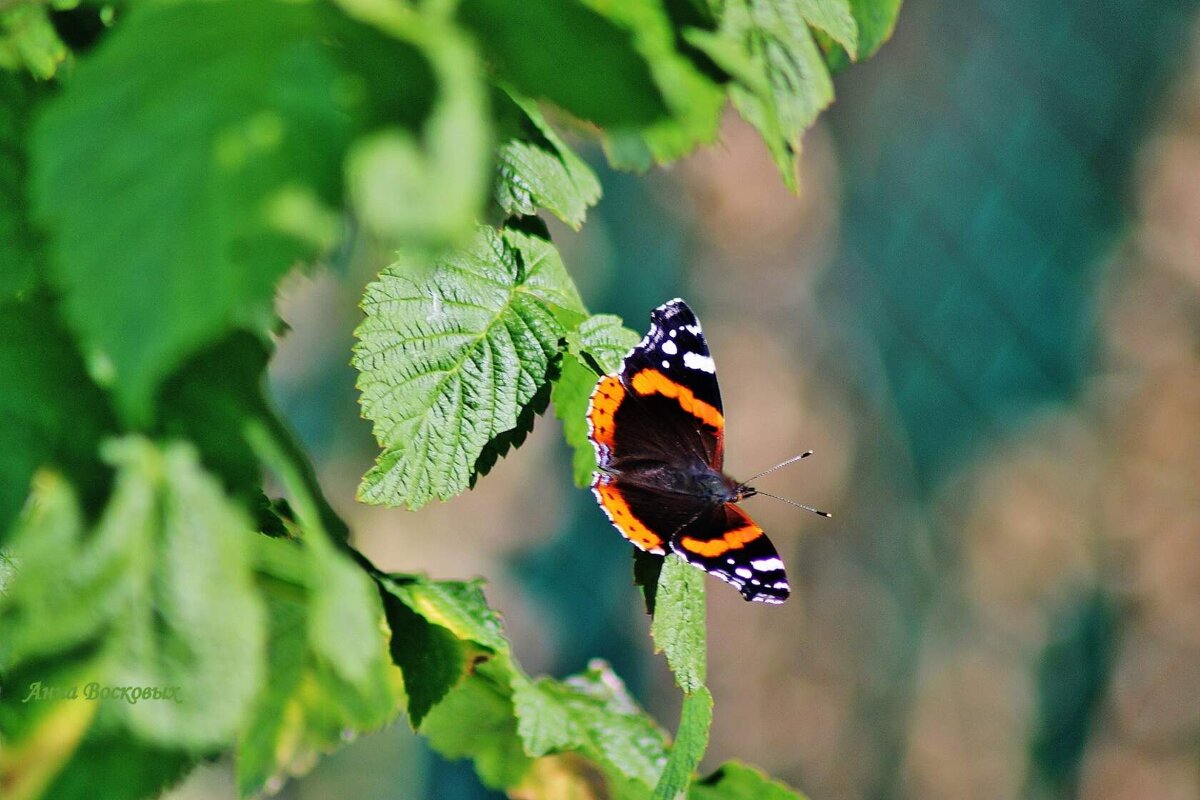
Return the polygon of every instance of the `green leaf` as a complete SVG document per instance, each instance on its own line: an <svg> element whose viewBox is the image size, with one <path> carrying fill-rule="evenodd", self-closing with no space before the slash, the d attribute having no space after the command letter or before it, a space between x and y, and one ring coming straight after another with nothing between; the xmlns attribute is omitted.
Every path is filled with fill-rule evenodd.
<svg viewBox="0 0 1200 800"><path fill-rule="evenodd" d="M9 676L24 663L90 661L96 655L87 648L120 610L122 593L119 581L127 555L122 541L111 541L122 533L109 528L100 535L87 536L83 514L73 489L60 474L46 471L37 479L29 506L14 529L11 546L13 577L0 596L0 671ZM62 658L67 652L74 652L78 658Z"/></svg>
<svg viewBox="0 0 1200 800"><path fill-rule="evenodd" d="M519 736L507 675L492 661L480 665L475 674L461 683L425 717L420 731L439 754L450 759L470 758L481 781L490 788L502 790L515 785L526 775L532 762L525 753Z"/></svg>
<svg viewBox="0 0 1200 800"><path fill-rule="evenodd" d="M41 796L58 800L90 800L97 796L98 787L102 787L105 800L137 800L157 796L166 789L180 782L200 759L182 749L151 745L138 739L122 726L118 715L112 707L98 709L95 721L63 769Z"/></svg>
<svg viewBox="0 0 1200 800"><path fill-rule="evenodd" d="M306 772L321 754L345 745L347 733L374 730L392 721L399 709L397 679L387 661L386 644L378 628L351 647L355 651L368 646L372 652L364 659L355 656L355 663L365 661L365 669L347 669L342 660L329 657L329 633L319 634L321 624L316 611L321 595L336 595L324 605L352 603L367 611L368 620L379 600L365 601L353 588L346 598L336 598L340 586L326 582L319 564L328 558L301 541L260 536L254 538L262 591L267 601L269 628L267 674L271 677L262 684L251 713L241 731L236 752L236 769L239 791L243 796L255 794L289 776ZM356 672L363 673L352 681L343 676Z"/></svg>
<svg viewBox="0 0 1200 800"><path fill-rule="evenodd" d="M403 674L409 720L414 729L419 728L425 716L465 675L467 663L467 649L462 641L446 628L432 624L393 595L385 594L384 608L391 631L390 655Z"/></svg>
<svg viewBox="0 0 1200 800"><path fill-rule="evenodd" d="M302 575L308 590L307 618L309 643L318 660L330 669L334 683L343 683L365 696L386 697L387 662L382 644L380 621L383 615L380 598L371 577L349 557L346 549L336 546L325 521L330 515L307 460L293 452L293 444L280 427L267 421L247 423L247 437L260 459L275 472L285 487L296 510L296 518L303 536L305 559ZM332 522L340 526L345 524L335 517Z"/></svg>
<svg viewBox="0 0 1200 800"><path fill-rule="evenodd" d="M86 663L86 680L112 687L154 687L174 690L172 699L127 698L108 701L124 726L148 743L200 753L227 743L243 719L261 677L264 632L261 600L255 594L247 542L254 534L245 513L222 494L217 481L202 471L192 448L182 444L158 445L136 436L108 442L104 455L118 470L112 497L95 527L85 533L83 518L69 488L57 476L49 475L12 543L19 573L0 602L0 664L6 672L34 663Z"/></svg>
<svg viewBox="0 0 1200 800"><path fill-rule="evenodd" d="M114 494L94 536L97 541L120 541L125 546L126 572L121 582L131 593L126 615L123 650L109 680L117 686L177 687L180 701L119 704L128 726L148 741L194 748L223 745L237 729L260 683L264 645L264 616L261 601L254 590L247 539L256 535L244 514L224 497L216 480L202 471L193 448L182 444L157 445L132 437L111 442L105 449L106 458L119 469Z"/></svg>
<svg viewBox="0 0 1200 800"><path fill-rule="evenodd" d="M65 317L100 361L124 418L137 426L148 421L157 384L190 352L236 328L270 332L276 281L299 260L312 258L335 241L339 225L329 209L341 200L342 158L354 135L387 119L416 126L428 111L431 81L418 52L342 16L328 5L240 0L235 2L145 4L132 7L108 37L76 69L66 90L49 102L33 134L32 191L37 216L52 234L51 266L65 294ZM393 73L413 80L391 80Z"/></svg>
<svg viewBox="0 0 1200 800"><path fill-rule="evenodd" d="M704 573L688 564L676 555L671 554L665 557L656 592L655 611L651 629L656 649L664 652L677 683L685 693L692 694L703 687L706 674L706 646Z"/></svg>
<svg viewBox="0 0 1200 800"><path fill-rule="evenodd" d="M646 796L658 779L667 761L666 736L628 693L624 685L607 664L597 660L591 663L585 673L559 681L547 678L531 681L518 672L512 680L514 710L519 720L518 729L528 754L536 756L571 751L577 752L600 766L611 785L643 786Z"/></svg>
<svg viewBox="0 0 1200 800"><path fill-rule="evenodd" d="M92 383L71 338L59 320L57 309L47 296L38 293L26 298L0 302L0 414L5 422L0 427L0 513L0 543L4 540L29 491L30 481L37 467L53 463L73 477L87 512L97 512L108 489L109 473L99 460L97 452L99 441L115 429L115 419L105 395Z"/></svg>
<svg viewBox="0 0 1200 800"><path fill-rule="evenodd" d="M434 498L446 499L468 488L488 444L515 428L524 409L547 381L564 327L558 317L583 314L578 294L552 244L511 228L501 231L481 227L469 248L439 257L431 267L402 260L386 268L367 289L362 304L367 317L358 328L354 356L363 415L374 423L374 432L383 452L358 489L361 501L419 508Z"/></svg>
<svg viewBox="0 0 1200 800"><path fill-rule="evenodd" d="M859 34L858 38L857 57L861 59L871 56L892 36L902 0L849 0L850 5Z"/></svg>
<svg viewBox="0 0 1200 800"><path fill-rule="evenodd" d="M729 94L742 116L759 131L789 188L796 188L796 161L802 133L833 99L833 86L826 64L809 28L801 7L786 0L727 0L718 36L696 31L687 38L736 79Z"/></svg>
<svg viewBox="0 0 1200 800"><path fill-rule="evenodd" d="M568 351L583 363L587 363L589 357L606 374L615 374L620 368L623 359L639 340L641 335L624 326L620 318L614 315L601 314L593 316L582 322L566 335Z"/></svg>
<svg viewBox="0 0 1200 800"><path fill-rule="evenodd" d="M435 247L460 242L469 237L487 194L491 165L492 131L476 53L458 28L435 14L413 14L398 3L380 3L369 0L338 0L338 4L355 18L371 24L421 53L427 60L437 92L410 98L422 101L431 96L436 98L420 128L394 127L358 142L347 161L347 184L359 218L374 233L387 241L409 245L427 243ZM426 69L401 71L396 65L384 65L383 76L402 75L403 81L426 80Z"/></svg>
<svg viewBox="0 0 1200 800"><path fill-rule="evenodd" d="M676 31L664 3L644 0L582 0L587 5L630 32L636 49L645 59L665 99L670 115L637 131L617 131L610 142L609 155L615 166L642 168L647 164L637 153L643 148L645 155L660 163L666 163L688 154L699 144L710 143L716 139L721 111L725 102L725 91L678 49Z"/></svg>
<svg viewBox="0 0 1200 800"><path fill-rule="evenodd" d="M621 360L640 338L636 332L624 327L620 318L610 315L594 315L566 334L567 352L563 359L561 375L554 385L552 396L556 415L562 422L565 439L572 449L573 474L576 485L582 487L589 485L596 467L594 450L588 437L586 414L589 399L598 379L592 363L608 374L614 373L619 369Z"/></svg>
<svg viewBox="0 0 1200 800"><path fill-rule="evenodd" d="M264 787L272 778L299 761L297 751L308 752L297 743L305 738L306 726L295 724L296 695L303 681L308 659L304 603L299 595L304 588L296 586L297 596L291 597L278 592L266 592L267 604L268 635L266 665L269 678L262 686L240 735L235 754L235 770L240 796L248 796ZM258 545L268 551L299 548L288 541L264 538Z"/></svg>
<svg viewBox="0 0 1200 800"><path fill-rule="evenodd" d="M518 720L518 731L527 754L537 757L570 749L574 741L571 719L565 706L551 690L556 683L548 679L532 680L518 673L512 681L514 712Z"/></svg>
<svg viewBox="0 0 1200 800"><path fill-rule="evenodd" d="M702 687L684 697L679 727L668 761L656 786L654 794L655 800L681 800L686 797L692 775L697 768L707 748L712 720L713 700L707 688Z"/></svg>
<svg viewBox="0 0 1200 800"><path fill-rule="evenodd" d="M585 219L587 209L599 200L601 193L599 181L589 167L558 135L546 121L536 104L512 92L507 93L497 92L497 114L508 116L512 120L513 134L502 141L497 150L496 202L504 213L510 215L532 215L541 207L549 210L577 231Z"/></svg>
<svg viewBox="0 0 1200 800"><path fill-rule="evenodd" d="M579 117L603 126L641 127L665 116L667 107L648 66L636 48L631 34L575 0L526 0L517 4L502 0L464 0L458 4L459 21L475 34L479 45L498 77L528 97L548 100Z"/></svg>
<svg viewBox="0 0 1200 800"><path fill-rule="evenodd" d="M164 438L186 438L195 444L206 467L221 478L227 492L236 497L249 509L257 508L261 498L262 464L245 436L244 427L247 420L267 418L270 414L263 396L263 383L270 349L262 339L247 332L237 332L195 353L164 381L158 395L155 433Z"/></svg>
<svg viewBox="0 0 1200 800"><path fill-rule="evenodd" d="M376 655L369 675L354 684L345 681L323 652L314 645L309 610L314 592L321 591L305 573L312 557L295 541L258 537L264 568L277 572L282 562L295 561L301 579L295 584L273 581L265 582L270 636L267 657L269 679L264 682L238 741L235 763L239 792L243 797L258 793L287 777L308 771L319 756L346 744L348 732L363 732L381 727L395 719L398 691L386 662L385 642L378 632L373 638Z"/></svg>
<svg viewBox="0 0 1200 800"><path fill-rule="evenodd" d="M687 795L688 800L804 800L804 795L790 789L777 781L773 781L756 768L732 761L724 764L707 777L693 783Z"/></svg>
<svg viewBox="0 0 1200 800"><path fill-rule="evenodd" d="M858 28L852 9L852 0L800 0L800 12L810 25L826 33L850 53L857 53L858 35Z"/></svg>
<svg viewBox="0 0 1200 800"><path fill-rule="evenodd" d="M421 576L391 575L380 579L383 587L431 623L447 629L459 639L472 642L495 653L506 653L510 650L497 613L488 606L482 588L482 581L432 581Z"/></svg>
<svg viewBox="0 0 1200 800"><path fill-rule="evenodd" d="M0 69L13 70L23 66L35 77L44 80L54 77L60 65L69 58L70 52L59 37L49 17L48 10L42 3L11 3L9 8L0 9Z"/></svg>
<svg viewBox="0 0 1200 800"><path fill-rule="evenodd" d="M0 250L0 301L32 287L36 277L43 273L43 256L41 240L28 217L28 205L26 201L28 164L27 145L29 123L35 103L43 93L27 76L0 71L0 150L6 154L0 165L0 242L4 243Z"/></svg>
<svg viewBox="0 0 1200 800"><path fill-rule="evenodd" d="M464 677L469 662L477 656L489 654L507 656L509 647L496 612L487 606L481 582L431 581L422 576L402 575L384 575L377 578L384 596L384 605L392 631L391 652L393 662L403 671L410 720L414 728L419 728L425 716Z"/></svg>

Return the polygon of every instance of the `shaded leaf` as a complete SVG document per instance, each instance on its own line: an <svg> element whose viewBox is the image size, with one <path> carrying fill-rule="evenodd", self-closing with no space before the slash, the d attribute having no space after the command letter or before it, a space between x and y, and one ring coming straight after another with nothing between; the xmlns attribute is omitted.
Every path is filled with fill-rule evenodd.
<svg viewBox="0 0 1200 800"><path fill-rule="evenodd" d="M129 734L111 708L97 708L96 719L64 768L54 779L42 796L59 800L91 800L96 797L98 787L103 787L105 800L137 800L156 796L164 790L180 782L199 760L197 756L180 749L148 744Z"/></svg>
<svg viewBox="0 0 1200 800"><path fill-rule="evenodd" d="M0 414L5 422L0 427L0 508L0 542L3 542L15 517L29 492L30 480L38 466L54 464L73 477L87 512L96 512L108 490L109 473L101 463L97 451L101 438L115 430L116 423L106 396L92 382L70 336L60 322L56 305L44 293L0 303Z"/></svg>
<svg viewBox="0 0 1200 800"><path fill-rule="evenodd" d="M447 629L431 623L391 594L384 594L384 607L391 632L390 653L393 661L403 673L409 720L414 729L419 728L424 717L465 675L467 660L467 650L463 642Z"/></svg>
<svg viewBox="0 0 1200 800"><path fill-rule="evenodd" d="M459 29L436 14L412 14L399 3L379 3L372 0L336 0L353 17L370 24L421 53L428 63L419 76L436 84L436 91L423 98L415 94L410 100L436 99L420 126L393 126L354 145L346 169L350 196L363 223L384 240L408 245L423 243L439 246L457 243L468 237L487 196L493 141L485 94L476 53ZM416 77L411 71L399 73L397 65L379 65L386 70L380 77L402 74L406 82Z"/></svg>
<svg viewBox="0 0 1200 800"><path fill-rule="evenodd" d="M725 90L678 49L678 36L664 3L654 0L582 0L587 5L630 32L636 49L644 57L665 100L669 115L638 130L615 131L607 139L606 148L614 167L644 169L650 162L667 163L688 154L699 144L711 143L716 138L721 110L725 102Z"/></svg>
<svg viewBox="0 0 1200 800"><path fill-rule="evenodd" d="M43 252L41 239L31 224L26 197L28 177L27 139L30 120L35 103L43 92L29 77L0 70L0 151L5 154L0 166L0 252L0 302L30 288L36 278L43 273Z"/></svg>
<svg viewBox="0 0 1200 800"><path fill-rule="evenodd" d="M425 718L420 731L439 754L450 759L470 758L481 781L490 788L502 790L518 783L528 771L532 762L525 753L517 729L508 677L494 662L487 662L446 696Z"/></svg>
<svg viewBox="0 0 1200 800"><path fill-rule="evenodd" d="M668 112L661 92L655 85L650 68L635 47L632 35L576 0L530 0L514 4L505 0L464 0L458 6L459 21L475 33L479 45L498 76L527 97L548 100L577 116L603 126L642 127L662 117Z"/></svg>
<svg viewBox="0 0 1200 800"><path fill-rule="evenodd" d="M675 554L665 556L658 583L651 632L656 648L664 653L678 685L685 693L690 694L702 688L706 677L705 591L703 572L689 565Z"/></svg>
<svg viewBox="0 0 1200 800"><path fill-rule="evenodd" d="M698 766L707 748L712 720L712 698L707 688L702 686L694 692L685 695L681 713L680 723L668 761L656 786L654 794L655 800L674 800L686 797L692 775Z"/></svg>
<svg viewBox="0 0 1200 800"><path fill-rule="evenodd" d="M646 613L652 616L655 614L657 589L665 557L634 548L633 553L633 576L635 585L641 590L646 609Z"/></svg>
<svg viewBox="0 0 1200 800"><path fill-rule="evenodd" d="M249 510L260 505L263 466L245 436L244 427L248 420L263 420L270 415L262 392L270 349L261 337L245 332L237 332L200 350L164 381L158 395L155 433L164 437L186 438L195 444L206 467L221 478L227 492L241 500Z"/></svg>
<svg viewBox="0 0 1200 800"><path fill-rule="evenodd" d="M469 248L442 256L430 266L404 261L388 266L367 289L362 305L367 316L358 329L354 357L364 416L371 420L383 452L358 489L360 499L369 503L418 507L435 498L446 499L468 488L483 449L496 438L517 426L521 413L545 383L564 328L556 314L582 315L582 303L555 249L546 241L513 229L481 228Z"/></svg>
<svg viewBox="0 0 1200 800"><path fill-rule="evenodd" d="M267 675L239 737L235 763L239 791L243 796L257 793L288 776L304 773L314 765L318 756L345 745L348 732L368 732L391 722L398 711L398 687L388 663L384 639L377 628L350 652L369 646L368 656L353 655L348 669L345 656L332 660L328 651L333 642L316 615L321 594L338 594L338 582L328 583L319 563L324 557L300 541L259 536L254 539L268 615ZM347 597L324 601L323 605L355 603L368 612L378 606L375 597L368 604L352 590ZM344 676L358 673L353 681Z"/></svg>

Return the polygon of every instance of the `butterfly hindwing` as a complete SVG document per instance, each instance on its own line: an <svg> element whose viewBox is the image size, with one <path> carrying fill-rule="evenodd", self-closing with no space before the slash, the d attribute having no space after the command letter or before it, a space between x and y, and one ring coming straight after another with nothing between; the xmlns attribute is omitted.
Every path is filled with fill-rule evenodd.
<svg viewBox="0 0 1200 800"><path fill-rule="evenodd" d="M592 490L606 515L623 536L641 549L660 555L666 554L670 534L694 520L704 507L696 502L695 498L684 494L659 492L643 484L646 474L635 471L627 474L595 473Z"/></svg>
<svg viewBox="0 0 1200 800"><path fill-rule="evenodd" d="M678 532L670 542L671 549L690 563L735 586L746 599L781 604L791 593L783 563L775 547L760 527L735 504L726 503L715 508Z"/></svg>

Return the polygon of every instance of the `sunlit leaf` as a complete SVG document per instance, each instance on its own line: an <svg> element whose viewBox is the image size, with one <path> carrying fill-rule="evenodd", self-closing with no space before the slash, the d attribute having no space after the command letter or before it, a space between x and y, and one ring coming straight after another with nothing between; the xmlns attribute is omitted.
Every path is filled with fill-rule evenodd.
<svg viewBox="0 0 1200 800"><path fill-rule="evenodd" d="M545 208L576 229L582 225L588 208L599 200L602 188L589 166L565 143L547 122L535 103L514 94L497 93L498 111L510 117L513 130L500 144L497 150L497 174L495 184L495 195L501 210L510 215L532 215L540 208Z"/></svg>
<svg viewBox="0 0 1200 800"><path fill-rule="evenodd" d="M364 416L373 421L375 436L384 451L360 485L359 498L370 503L419 507L433 499L446 499L468 488L488 444L516 428L523 410L546 383L564 330L557 313L582 314L582 303L552 244L514 229L481 228L469 248L442 256L431 265L402 260L386 268L367 289L362 305L367 316L358 329L354 357Z"/></svg>
<svg viewBox="0 0 1200 800"><path fill-rule="evenodd" d="M640 338L636 332L624 327L620 318L609 315L594 315L566 334L567 352L563 359L561 375L555 383L552 394L556 415L562 421L564 436L572 449L573 474L576 486L588 486L596 467L594 450L588 438L586 415L588 401L598 379L594 366L609 374L619 370L621 359Z"/></svg>
<svg viewBox="0 0 1200 800"><path fill-rule="evenodd" d="M702 688L706 677L705 574L674 555L667 555L664 560L658 583L655 599L655 609L651 632L657 649L663 651L681 689L690 694Z"/></svg>
<svg viewBox="0 0 1200 800"><path fill-rule="evenodd" d="M674 800L685 797L691 778L707 748L712 720L712 698L707 688L701 687L694 692L685 695L679 726L668 761L656 786L654 794L655 800Z"/></svg>

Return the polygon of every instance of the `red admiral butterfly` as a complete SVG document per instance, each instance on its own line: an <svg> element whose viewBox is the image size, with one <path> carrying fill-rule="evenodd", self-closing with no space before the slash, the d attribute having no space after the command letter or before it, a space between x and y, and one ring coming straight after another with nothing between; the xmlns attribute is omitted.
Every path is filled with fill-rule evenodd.
<svg viewBox="0 0 1200 800"><path fill-rule="evenodd" d="M760 492L722 472L724 455L724 416L714 364L697 318L685 302L677 298L653 310L648 334L624 357L619 373L601 377L591 396L588 411L589 438L595 448L599 470L593 476L592 490L604 512L623 536L644 551L664 556L668 548L690 563L735 586L747 600L782 604L790 591L782 559L763 531L735 504ZM800 506L823 516L829 515L806 506ZM784 463L806 457L811 450Z"/></svg>

